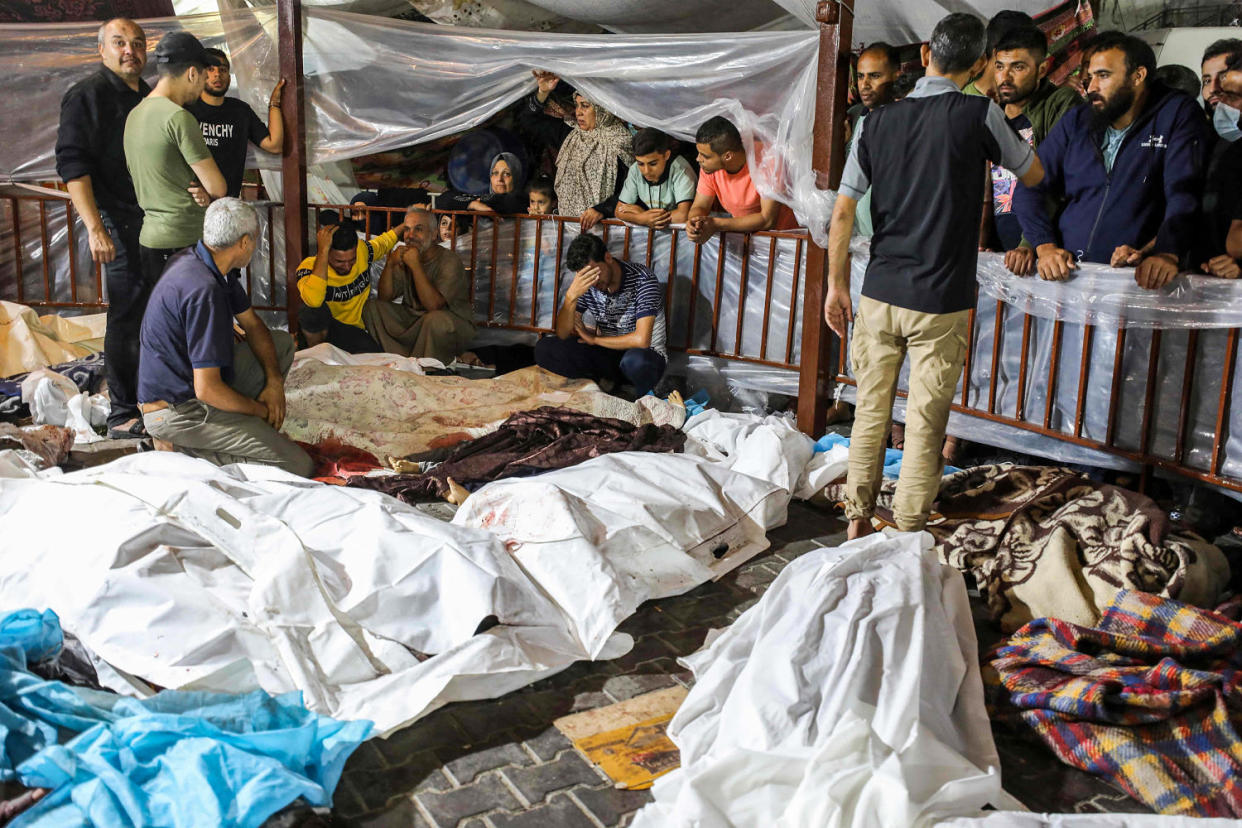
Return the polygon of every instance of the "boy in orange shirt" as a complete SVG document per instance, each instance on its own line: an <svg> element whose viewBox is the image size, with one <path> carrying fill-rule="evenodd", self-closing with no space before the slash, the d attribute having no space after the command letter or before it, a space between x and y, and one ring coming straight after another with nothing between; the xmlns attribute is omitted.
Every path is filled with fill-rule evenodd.
<svg viewBox="0 0 1242 828"><path fill-rule="evenodd" d="M766 230L785 230L797 228L797 222L789 207L775 200L760 197L752 179L740 133L728 119L716 116L703 123L696 134L697 158L700 168L695 199L690 209L686 232L692 241L700 244L717 232L750 232ZM714 217L710 214L717 202L731 217Z"/></svg>

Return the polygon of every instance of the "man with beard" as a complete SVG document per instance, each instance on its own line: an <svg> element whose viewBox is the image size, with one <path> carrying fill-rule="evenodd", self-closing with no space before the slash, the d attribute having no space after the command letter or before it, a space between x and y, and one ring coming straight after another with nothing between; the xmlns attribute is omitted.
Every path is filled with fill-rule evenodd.
<svg viewBox="0 0 1242 828"><path fill-rule="evenodd" d="M1201 66L1201 92L1207 114L1213 121L1214 142L1210 151L1201 203L1203 219L1200 225L1199 247L1193 262L1202 272L1225 278L1238 278L1242 273L1236 258L1227 252L1227 240L1233 218L1239 207L1239 186L1242 182L1242 133L1238 126L1239 110L1228 101L1221 85L1227 75L1229 57L1234 54L1242 54L1242 39L1231 38L1214 41L1205 49Z"/></svg>
<svg viewBox="0 0 1242 828"><path fill-rule="evenodd" d="M1145 289L1160 289L1177 275L1182 260L1194 247L1207 137L1202 112L1191 98L1154 82L1156 58L1150 46L1138 38L1116 31L1099 34L1086 53L1088 105L1076 108L1059 121L1038 149L1047 174L1042 184L1034 188L1018 187L1013 200L1025 237L1036 249L1038 274L1045 280L1067 280L1078 261L1104 262L1114 267L1136 267L1135 281ZM1064 199L1066 205L1057 223L1048 214L1047 197Z"/></svg>
<svg viewBox="0 0 1242 828"><path fill-rule="evenodd" d="M996 93L1011 128L1036 150L1062 116L1083 101L1071 87L1058 87L1046 78L1047 41L1044 32L1034 25L1012 28L997 42L991 65ZM1006 264L1016 273L1028 276L1034 267L1035 257L1033 247L1023 243L1021 227L1012 210L1012 198L1018 180L1003 166L992 164L991 169L992 198L994 226L1002 250L1007 251Z"/></svg>
<svg viewBox="0 0 1242 828"><path fill-rule="evenodd" d="M407 244L394 250L389 256L374 293L363 309L363 321L367 330L384 351L414 358L431 357L447 365L465 351L475 334L469 301L469 286L462 260L456 253L438 245L438 219L422 205L411 205L402 227Z"/></svg>
<svg viewBox="0 0 1242 828"><path fill-rule="evenodd" d="M1013 29L1036 26L1033 19L1028 13L1014 10L1002 10L997 13L987 22L987 49L986 56L990 62L981 74L963 89L964 94L983 96L998 100L998 93L995 75L992 71L990 61L994 58L998 43Z"/></svg>
<svg viewBox="0 0 1242 828"><path fill-rule="evenodd" d="M221 50L209 47L206 52L216 60L216 65L209 67L203 91L199 100L185 106L200 122L203 138L225 179L228 197L240 197L248 144L253 143L265 152L279 154L283 146L283 123L280 110L284 79L278 81L269 98L268 125L264 124L248 104L238 98L226 97L231 84L230 64L228 56Z"/></svg>
<svg viewBox="0 0 1242 828"><path fill-rule="evenodd" d="M145 32L133 20L118 18L103 23L97 35L102 67L72 87L63 96L55 153L58 176L66 183L74 208L86 227L92 259L103 267L108 299L107 324L104 345L107 380L112 403L107 425L113 437L141 436L144 432L137 406L138 336L148 293L141 273L139 236L143 217L125 162L123 139L126 117L151 90L141 78L147 59Z"/></svg>
<svg viewBox="0 0 1242 828"><path fill-rule="evenodd" d="M901 73L900 57L896 48L886 43L881 42L867 46L859 56L857 66L858 90L861 103L850 110L846 151L848 155L854 132L869 113L895 100L895 84ZM869 191L859 201L856 211L856 233L869 238L872 234L871 197Z"/></svg>

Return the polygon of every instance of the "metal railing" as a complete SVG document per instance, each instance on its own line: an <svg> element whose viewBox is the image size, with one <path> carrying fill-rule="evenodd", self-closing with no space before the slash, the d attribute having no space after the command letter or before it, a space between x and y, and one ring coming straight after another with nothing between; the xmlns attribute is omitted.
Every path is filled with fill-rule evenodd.
<svg viewBox="0 0 1242 828"><path fill-rule="evenodd" d="M1040 319L986 298L972 311L964 380L952 410L982 420L1133 461L1145 470L1160 469L1236 491L1242 491L1242 451L1229 445L1240 331L1105 329ZM796 369L800 361L800 316L809 239L801 233L729 234L714 247L691 243L682 229L656 230L606 220L599 231L613 253L654 267L665 285L670 350L779 369ZM481 213L432 211L451 218L450 248L461 254L470 276L470 298L478 326L537 334L552 333L556 306L571 274L561 265L578 220L556 216L495 217ZM0 230L0 297L52 310L92 310L107 306L99 266L92 264L69 200L45 194L8 196ZM283 206L258 202L264 218L262 250L244 276L257 310L285 314L293 266L283 263ZM402 221L402 208L367 208L367 213L383 215L378 231ZM1016 394L1009 383L1001 393L1002 364L1017 353ZM837 384L855 385L843 352L835 369ZM1088 417L1088 402L1107 393L1106 417ZM325 209L348 210L348 205L316 205L314 228ZM455 227L468 216L472 221L468 231L458 235ZM1156 398L1163 385L1177 407ZM74 254L56 250L57 240ZM744 328L753 332L745 345Z"/></svg>
<svg viewBox="0 0 1242 828"><path fill-rule="evenodd" d="M656 270L665 285L665 312L669 330L668 349L688 354L715 357L793 371L799 364L798 313L800 309L805 247L809 240L804 232L722 233L712 265L704 265L704 246L692 243L680 227L660 231L615 220L604 220L597 225L607 247L618 247L620 257L629 261L637 250L647 268L657 265L657 239L668 239L667 265ZM451 217L450 250L469 247L470 301L476 312L475 325L541 334L554 332L554 322L538 322L558 302L572 275L561 266L568 243L566 229L579 227L579 220L571 217L514 215L502 216L480 212L432 210L433 215ZM319 228L323 211L366 213L361 225L367 238L400 223L406 209L376 207L352 208L347 205L314 205L312 227ZM793 283L778 296L789 304L780 323L786 333L781 347L770 346L774 300L778 298L776 274L780 253L787 250L792 256ZM545 260L553 264L553 284L544 286L537 277L529 280L529 312L518 314L524 271L516 265L509 269L507 286L500 282L504 263L518 263L528 248L531 255L530 273L540 275ZM766 248L762 314L748 316L752 260ZM737 308L724 308L726 272L735 265L740 272ZM749 323L760 326L757 348L745 349L742 336ZM685 251L692 251L688 276L678 267ZM710 335L706 342L697 341L696 332L704 320ZM468 233L457 234L457 225L465 218L472 220ZM721 322L727 309L732 330L723 332ZM705 321L700 301L710 302L710 312ZM476 299L481 289L486 291L486 309ZM497 311L497 303L507 300L509 309ZM553 244L543 245L546 235ZM487 278L475 278L481 271Z"/></svg>

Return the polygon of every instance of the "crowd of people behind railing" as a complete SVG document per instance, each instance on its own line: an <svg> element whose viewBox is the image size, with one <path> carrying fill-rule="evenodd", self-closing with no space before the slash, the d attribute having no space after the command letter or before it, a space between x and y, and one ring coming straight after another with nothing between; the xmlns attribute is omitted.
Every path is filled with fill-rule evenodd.
<svg viewBox="0 0 1242 828"><path fill-rule="evenodd" d="M229 91L229 57L182 31L165 35L154 50L158 80L152 89L141 77L147 61L145 34L133 20L108 20L98 31L102 68L65 92L56 152L58 170L88 231L92 257L104 264L109 305L105 348L114 436L143 435L219 462L248 459L308 472L310 460L278 433L284 410L283 379L296 344L287 333L270 331L254 312L237 276L258 248L258 214L239 198L248 144L277 153L283 146L280 81L272 91L266 123ZM466 270L450 239L470 226L469 214L574 216L583 233L568 246L564 265L575 273L555 316L555 332L535 347L537 364L563 375L630 384L639 395L655 388L667 366L663 289L651 269L614 257L591 228L607 217L657 229L680 225L697 244L718 233L792 229L798 225L788 205L759 195L739 129L723 116L709 118L696 132L693 159L677 140L652 126L634 129L549 72L535 70L536 90L514 107L515 126L527 144L527 160L507 150L491 158L487 193L443 192L434 207L457 213L437 218L424 203L409 204L397 227L372 225L377 193L359 193L345 216L322 212L314 253L295 268L302 309L296 324L303 346L327 342L349 352L388 352L449 362L469 351L475 332ZM988 205L978 230L978 249L1004 250L1006 263L1015 274L1065 280L1080 260L1134 268L1140 286L1159 289L1183 268L1236 279L1242 250L1238 108L1242 106L1242 39L1215 42L1202 59L1202 109L1176 72L1158 72L1148 44L1115 31L1099 34L1085 56L1081 86L1055 86L1046 78L1048 46L1044 33L1022 12L1000 12L987 25L986 56L953 91L993 98L987 117L1040 155L1042 177L1016 175L1001 159L979 167L978 191ZM892 222L874 213L872 187L900 193L908 203L934 197L919 179L894 181L863 136L877 113L901 99L932 95L936 80L903 71L896 48L872 43L857 58L857 105L849 111L850 163L840 192L855 202L853 228L883 246ZM959 228L952 245L975 249L975 232ZM554 158L554 174L527 174L540 157ZM916 157L923 147L897 148Z"/></svg>

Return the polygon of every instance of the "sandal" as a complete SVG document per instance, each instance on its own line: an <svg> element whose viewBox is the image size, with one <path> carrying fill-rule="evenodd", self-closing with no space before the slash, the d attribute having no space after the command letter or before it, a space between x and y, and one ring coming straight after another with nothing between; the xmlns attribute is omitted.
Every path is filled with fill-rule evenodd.
<svg viewBox="0 0 1242 828"><path fill-rule="evenodd" d="M148 436L145 426L141 418L137 418L127 427L123 427L109 428L107 438L113 440L119 440L140 439Z"/></svg>

